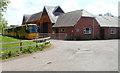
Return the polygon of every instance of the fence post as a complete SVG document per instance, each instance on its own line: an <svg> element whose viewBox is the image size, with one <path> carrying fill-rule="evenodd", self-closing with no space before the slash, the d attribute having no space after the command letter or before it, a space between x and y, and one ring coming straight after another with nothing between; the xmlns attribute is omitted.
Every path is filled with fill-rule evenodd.
<svg viewBox="0 0 120 73"><path fill-rule="evenodd" d="M36 38L36 47L38 47L38 40Z"/></svg>
<svg viewBox="0 0 120 73"><path fill-rule="evenodd" d="M22 46L22 41L20 39L20 46ZM22 51L22 47L20 47L20 51Z"/></svg>

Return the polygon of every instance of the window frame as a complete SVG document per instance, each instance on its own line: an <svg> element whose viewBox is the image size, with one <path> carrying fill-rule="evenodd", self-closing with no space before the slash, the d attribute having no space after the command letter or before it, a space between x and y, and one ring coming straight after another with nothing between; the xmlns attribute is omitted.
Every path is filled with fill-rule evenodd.
<svg viewBox="0 0 120 73"><path fill-rule="evenodd" d="M65 30L66 29L62 28L61 27L60 32L65 32Z"/></svg>
<svg viewBox="0 0 120 73"><path fill-rule="evenodd" d="M92 28L84 28L84 34L92 34ZM85 30L88 29L90 30ZM88 31L88 32L87 33L87 31Z"/></svg>
<svg viewBox="0 0 120 73"><path fill-rule="evenodd" d="M116 28L110 28L110 34L116 34Z"/></svg>

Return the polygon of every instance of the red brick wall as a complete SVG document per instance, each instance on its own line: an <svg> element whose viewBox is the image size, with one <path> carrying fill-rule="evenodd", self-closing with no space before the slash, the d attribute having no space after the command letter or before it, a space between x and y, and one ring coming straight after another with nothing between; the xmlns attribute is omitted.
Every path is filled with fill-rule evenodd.
<svg viewBox="0 0 120 73"><path fill-rule="evenodd" d="M109 39L118 38L120 36L120 34L119 36L120 31L117 30L120 28L116 27L102 27L100 28L105 30L104 34L105 34L104 38L107 39L108 39L111 38ZM110 34L110 30L111 28L115 28L116 30L116 34Z"/></svg>
<svg viewBox="0 0 120 73"><path fill-rule="evenodd" d="M73 27L72 26L70 27L59 27L58 29L58 33L55 33L54 36L51 36L58 39L62 39L63 40L67 38L68 39L69 37L70 39L72 35L73 37L73 33L72 30L73 32ZM63 32L60 30L64 29L64 31ZM54 30L58 27L54 28L52 29Z"/></svg>
<svg viewBox="0 0 120 73"><path fill-rule="evenodd" d="M58 28L60 33L72 33L73 27L60 27ZM61 31L61 29L64 29L64 32Z"/></svg>
<svg viewBox="0 0 120 73"><path fill-rule="evenodd" d="M59 39L67 39L71 38L71 37L73 34L73 27L61 27L58 29L60 34L59 35ZM64 31L63 32L60 30L64 29Z"/></svg>
<svg viewBox="0 0 120 73"><path fill-rule="evenodd" d="M77 24L74 26L74 34L76 37L79 37L80 39L93 39L94 38L95 39L95 38L99 38L99 34L100 34L100 28L98 22L94 18L90 18L90 17L81 17L81 19L77 22ZM92 33L91 34L84 34L84 28L91 28L92 29ZM76 32L77 29L79 29L79 32ZM93 26L93 24L95 25ZM93 34L94 31L94 34ZM93 27L95 27L93 28Z"/></svg>

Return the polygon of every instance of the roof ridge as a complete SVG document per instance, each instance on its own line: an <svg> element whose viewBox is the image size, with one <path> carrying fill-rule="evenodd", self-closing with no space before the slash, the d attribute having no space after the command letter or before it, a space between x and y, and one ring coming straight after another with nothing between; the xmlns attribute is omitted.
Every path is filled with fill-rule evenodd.
<svg viewBox="0 0 120 73"><path fill-rule="evenodd" d="M56 6L44 5L44 7L58 7ZM59 5L58 4L58 6L59 6Z"/></svg>
<svg viewBox="0 0 120 73"><path fill-rule="evenodd" d="M86 12L92 16L95 17L93 14L84 9L81 9L81 10ZM82 13L83 15L83 12Z"/></svg>

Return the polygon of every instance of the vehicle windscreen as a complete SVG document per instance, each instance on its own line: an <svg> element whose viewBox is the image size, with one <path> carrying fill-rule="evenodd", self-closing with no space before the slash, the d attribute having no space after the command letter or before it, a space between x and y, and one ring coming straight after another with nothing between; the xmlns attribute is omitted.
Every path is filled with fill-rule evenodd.
<svg viewBox="0 0 120 73"><path fill-rule="evenodd" d="M36 25L29 25L28 28L28 33L38 33L38 30L37 32L38 28Z"/></svg>

